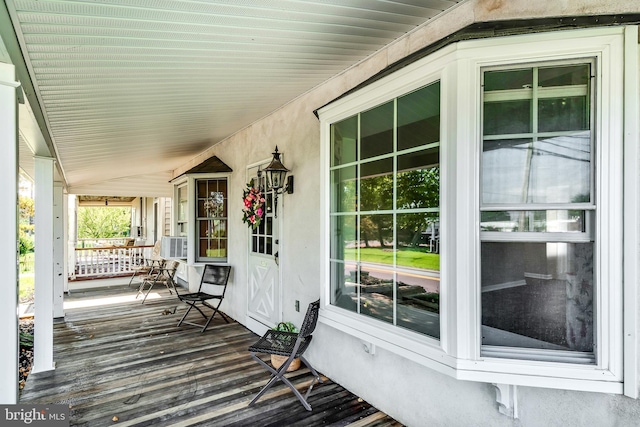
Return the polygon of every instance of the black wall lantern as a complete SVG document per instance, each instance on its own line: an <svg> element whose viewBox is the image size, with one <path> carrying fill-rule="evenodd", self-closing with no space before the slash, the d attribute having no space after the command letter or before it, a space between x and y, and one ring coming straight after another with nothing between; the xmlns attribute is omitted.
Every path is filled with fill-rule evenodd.
<svg viewBox="0 0 640 427"><path fill-rule="evenodd" d="M278 195L286 193L288 194L292 194L294 189L293 175L287 176L288 171L290 170L285 167L280 159L280 154L276 145L275 151L273 153L273 158L268 166L261 171L258 171L258 176L260 176L261 172L265 172L267 184L267 190L273 191L274 195L274 201L275 215L277 218L277 207Z"/></svg>
<svg viewBox="0 0 640 427"><path fill-rule="evenodd" d="M280 154L276 145L275 151L273 153L273 158L269 165L263 170L266 175L268 189L272 190L277 194L281 194L285 193L289 194L293 194L293 176L286 176L289 171L283 164L280 159Z"/></svg>

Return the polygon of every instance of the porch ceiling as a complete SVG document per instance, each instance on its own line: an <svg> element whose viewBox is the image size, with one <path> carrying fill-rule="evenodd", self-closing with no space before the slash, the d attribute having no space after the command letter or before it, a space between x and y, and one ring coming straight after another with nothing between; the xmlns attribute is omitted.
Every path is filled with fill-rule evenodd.
<svg viewBox="0 0 640 427"><path fill-rule="evenodd" d="M88 195L93 185L103 189L105 182L129 182L137 176L166 178L168 172L183 164L209 147L361 60L459 2L446 0L286 0L206 1L150 0L58 1L6 0L7 8L34 91L30 100L33 108L39 108L47 128L49 142L71 192L76 188Z"/></svg>

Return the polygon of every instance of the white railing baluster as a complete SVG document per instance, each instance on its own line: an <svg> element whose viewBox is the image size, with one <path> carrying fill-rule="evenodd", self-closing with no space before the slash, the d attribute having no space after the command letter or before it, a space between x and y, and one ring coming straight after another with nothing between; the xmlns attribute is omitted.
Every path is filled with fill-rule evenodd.
<svg viewBox="0 0 640 427"><path fill-rule="evenodd" d="M116 246L96 248L76 248L76 264L71 270L70 276L81 277L102 277L114 275L125 275L132 274L137 264L143 260L146 255L151 253L152 246Z"/></svg>

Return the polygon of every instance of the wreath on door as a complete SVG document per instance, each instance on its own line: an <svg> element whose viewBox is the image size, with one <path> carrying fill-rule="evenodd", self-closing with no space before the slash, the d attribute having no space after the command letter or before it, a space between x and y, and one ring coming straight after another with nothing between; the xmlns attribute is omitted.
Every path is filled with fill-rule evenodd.
<svg viewBox="0 0 640 427"><path fill-rule="evenodd" d="M264 207L265 199L263 193L258 189L253 186L253 180L247 184L247 188L243 192L243 202L244 206L242 210L243 212L243 222L253 229L256 229L261 223L264 216Z"/></svg>

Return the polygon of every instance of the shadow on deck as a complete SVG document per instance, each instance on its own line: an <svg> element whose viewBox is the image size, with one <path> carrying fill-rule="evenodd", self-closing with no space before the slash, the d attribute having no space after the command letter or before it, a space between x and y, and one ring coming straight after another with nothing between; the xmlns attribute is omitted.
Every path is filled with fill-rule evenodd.
<svg viewBox="0 0 640 427"><path fill-rule="evenodd" d="M238 323L227 324L218 317L204 333L191 326L175 326L187 307L165 289L155 290L144 305L134 299L135 289L120 285L74 292L65 298L65 319L54 324L54 348L55 370L30 374L19 403L53 404L62 403L70 405L70 426L184 426L193 425L216 426L313 426L317 425L364 426L400 426L397 422L327 378L314 388L309 400L314 411L306 411L286 386L278 383L253 408L246 405L268 380L268 373L250 358L247 347L257 339L256 335ZM286 375L300 388L304 388L313 378L306 368Z"/></svg>

